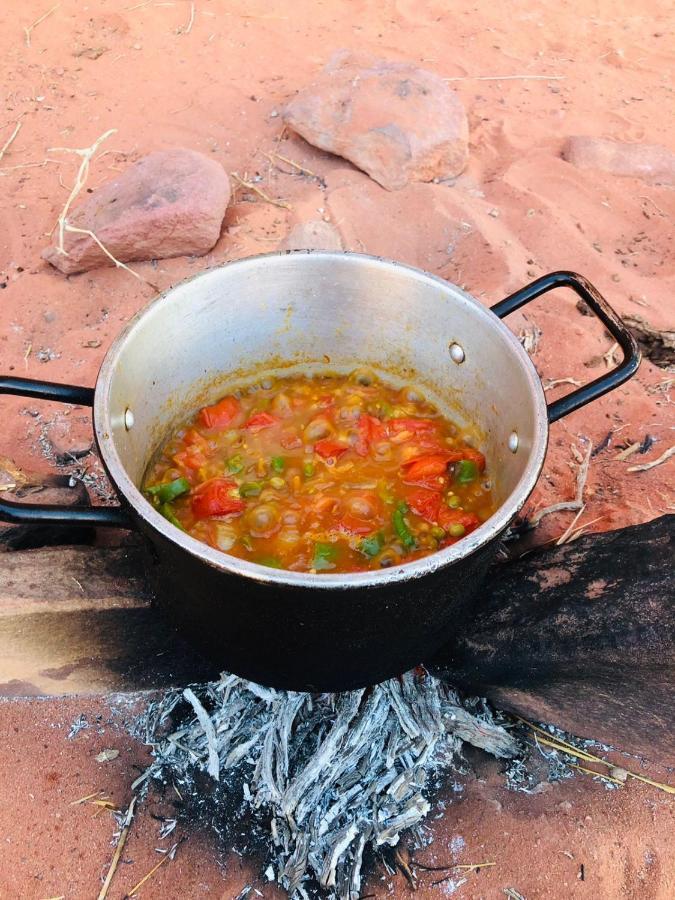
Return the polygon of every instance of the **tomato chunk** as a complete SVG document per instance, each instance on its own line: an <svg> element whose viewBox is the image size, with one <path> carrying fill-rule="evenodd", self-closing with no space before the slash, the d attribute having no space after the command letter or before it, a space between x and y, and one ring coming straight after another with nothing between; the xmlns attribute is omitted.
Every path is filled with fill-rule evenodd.
<svg viewBox="0 0 675 900"><path fill-rule="evenodd" d="M339 530L350 534L363 535L373 532L373 522L361 519L351 514L347 513L339 520L338 527Z"/></svg>
<svg viewBox="0 0 675 900"><path fill-rule="evenodd" d="M199 416L200 421L205 427L210 428L224 427L228 425L236 418L240 411L241 405L235 397L231 396L226 396L214 405L205 407L200 411Z"/></svg>
<svg viewBox="0 0 675 900"><path fill-rule="evenodd" d="M392 418L387 423L389 433L393 435L408 431L415 435L434 432L436 431L437 427L436 423L432 419L416 418Z"/></svg>
<svg viewBox="0 0 675 900"><path fill-rule="evenodd" d="M404 474L404 481L413 483L436 476L440 476L446 474L448 464L452 459L453 454L449 451L425 455L416 458L405 463L402 467Z"/></svg>
<svg viewBox="0 0 675 900"><path fill-rule="evenodd" d="M246 508L246 502L232 493L236 490L236 482L226 478L214 478L200 484L195 490L192 501L192 512L196 518L204 518L215 516L238 515Z"/></svg>
<svg viewBox="0 0 675 900"><path fill-rule="evenodd" d="M358 455L365 457L369 453L371 446L384 440L387 435L387 429L385 424L375 417L365 414L361 414L357 423L357 438L354 448Z"/></svg>
<svg viewBox="0 0 675 900"><path fill-rule="evenodd" d="M314 444L314 451L320 456L325 459L334 458L332 459L337 459L349 449L346 445L340 443L334 440L328 438L319 441Z"/></svg>
<svg viewBox="0 0 675 900"><path fill-rule="evenodd" d="M412 490L407 491L405 495L407 503L411 510L431 524L436 524L439 519L439 514L442 502L442 493L438 490L434 490L423 487L419 487Z"/></svg>
<svg viewBox="0 0 675 900"><path fill-rule="evenodd" d="M277 424L280 420L279 418L266 412L258 412L249 418L244 427L248 430L254 433Z"/></svg>

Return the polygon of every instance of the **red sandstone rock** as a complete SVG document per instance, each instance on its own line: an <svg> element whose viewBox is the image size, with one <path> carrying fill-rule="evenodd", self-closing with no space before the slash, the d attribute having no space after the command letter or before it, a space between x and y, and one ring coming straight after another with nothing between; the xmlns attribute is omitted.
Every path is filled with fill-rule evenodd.
<svg viewBox="0 0 675 900"><path fill-rule="evenodd" d="M632 144L584 136L573 136L568 138L562 152L563 159L582 169L597 169L614 175L640 178L648 183L675 186L675 154L663 146L648 144Z"/></svg>
<svg viewBox="0 0 675 900"><path fill-rule="evenodd" d="M70 225L93 232L112 255L123 262L189 255L202 255L210 250L218 240L224 215L230 196L229 179L221 165L203 154L187 149L175 148L149 154L125 171L122 175L93 192L69 217ZM66 275L112 263L89 234L66 232L64 245L67 255L61 254L55 245L45 250L41 256Z"/></svg>
<svg viewBox="0 0 675 900"><path fill-rule="evenodd" d="M311 144L347 159L388 190L397 190L412 182L454 177L464 169L468 158L468 125L465 110L459 98L438 75L409 64L356 56L343 50L335 56L314 82L299 92L284 110L284 121Z"/></svg>

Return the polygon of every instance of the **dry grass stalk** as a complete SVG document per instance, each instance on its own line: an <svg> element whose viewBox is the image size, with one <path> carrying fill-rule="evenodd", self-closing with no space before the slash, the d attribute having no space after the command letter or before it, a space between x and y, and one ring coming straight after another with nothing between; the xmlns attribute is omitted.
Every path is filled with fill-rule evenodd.
<svg viewBox="0 0 675 900"><path fill-rule="evenodd" d="M531 729L535 734L535 741L550 747L558 752L566 754L588 762L592 762L605 766L610 770L616 768L615 764L595 755L576 747L563 739L550 735L547 731L516 715L517 720ZM675 794L675 787L667 784L658 782L628 770L624 770L628 776L648 784L670 794ZM593 770L586 770L592 772L592 774L618 781L619 785L624 782Z"/></svg>
<svg viewBox="0 0 675 900"><path fill-rule="evenodd" d="M31 47L31 35L33 30L60 7L60 2L56 4L45 13L37 19L30 25L24 28L25 42L27 47Z"/></svg>
<svg viewBox="0 0 675 900"><path fill-rule="evenodd" d="M546 381L543 386L544 392L548 391L561 384L570 384L574 386L581 386L581 382L573 378L569 377L563 377L565 378L554 379Z"/></svg>
<svg viewBox="0 0 675 900"><path fill-rule="evenodd" d="M287 201L275 199L271 197L254 184L242 178L235 172L230 172L231 176L237 181L240 186L252 191L262 199L267 202L275 206L289 210L293 208Z"/></svg>
<svg viewBox="0 0 675 900"><path fill-rule="evenodd" d="M194 23L195 15L195 3L191 1L190 6L190 14L188 22L186 26L182 26L178 28L177 33L180 34L189 34L191 31Z"/></svg>
<svg viewBox="0 0 675 900"><path fill-rule="evenodd" d="M78 799L70 802L70 806L78 805L84 803L105 793L103 790L100 790L95 792Z"/></svg>
<svg viewBox="0 0 675 900"><path fill-rule="evenodd" d="M131 801L124 817L124 822L116 848L107 874L98 896L97 900L103 900L107 897L108 891L116 870L133 820L135 806L137 797L135 795Z"/></svg>
<svg viewBox="0 0 675 900"><path fill-rule="evenodd" d="M133 897L138 891L155 873L166 861L175 857L175 853L178 847L178 843L174 843L170 849L154 867L135 885L127 893L126 897Z"/></svg>
<svg viewBox="0 0 675 900"><path fill-rule="evenodd" d="M0 173L4 173L21 169L39 167L43 167L49 164L53 164L60 165L60 161L49 159L47 158L41 162L37 162L21 164L8 167L0 168Z"/></svg>
<svg viewBox="0 0 675 900"><path fill-rule="evenodd" d="M574 769L587 774L600 778L605 781L621 786L623 782L613 777L582 766L570 763L570 768Z"/></svg>
<svg viewBox="0 0 675 900"><path fill-rule="evenodd" d="M302 174L312 177L320 179L321 177L306 167L283 155L276 153L271 154L263 151L263 154L272 162L277 159L291 166Z"/></svg>
<svg viewBox="0 0 675 900"><path fill-rule="evenodd" d="M125 264L114 257L91 230L82 229L70 224L67 219L71 206L85 185L89 174L90 164L101 143L117 131L117 129L110 129L102 135L89 147L80 149L59 147L49 149L48 152L58 152L73 153L81 157L82 161L78 170L74 184L57 221L58 231L57 252L63 255L69 255L64 246L65 232L85 234L95 241L104 254L111 260L116 267L124 269L138 279L143 280L139 274Z"/></svg>
<svg viewBox="0 0 675 900"><path fill-rule="evenodd" d="M675 444L662 453L657 459L647 463L630 467L626 470L629 472L635 472L646 471L655 467L663 464L675 454Z"/></svg>
<svg viewBox="0 0 675 900"><path fill-rule="evenodd" d="M21 120L18 120L12 133L0 150L0 162L8 149L17 136L22 126Z"/></svg>

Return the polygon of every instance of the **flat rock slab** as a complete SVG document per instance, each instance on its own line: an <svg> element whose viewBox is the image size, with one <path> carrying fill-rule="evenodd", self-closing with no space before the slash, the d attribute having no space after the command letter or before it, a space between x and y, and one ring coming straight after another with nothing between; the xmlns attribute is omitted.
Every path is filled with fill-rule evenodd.
<svg viewBox="0 0 675 900"><path fill-rule="evenodd" d="M633 144L586 136L572 136L566 140L562 153L564 159L579 168L600 170L614 175L638 178L651 184L675 187L675 154L663 146L639 143Z"/></svg>
<svg viewBox="0 0 675 900"><path fill-rule="evenodd" d="M84 231L92 232L111 254L122 263L187 255L199 256L208 252L218 240L231 191L228 176L221 165L203 154L187 149L175 148L149 154L130 167L117 178L97 189L67 217L69 224ZM63 254L55 244L44 251L41 256L63 273L69 274L114 264L91 235L65 231Z"/></svg>
<svg viewBox="0 0 675 900"><path fill-rule="evenodd" d="M347 159L388 190L397 190L414 181L429 181L457 176L465 168L468 158L468 125L466 113L461 100L438 75L415 66L342 51L335 55L313 83L303 89L287 105L283 114L285 123L313 145Z"/></svg>
<svg viewBox="0 0 675 900"><path fill-rule="evenodd" d="M635 781L627 788L612 791L584 776L547 786L540 794L528 795L506 791L500 763L478 753L471 761L475 774L452 778L436 799L428 822L434 842L416 855L419 861L430 866L492 862L496 865L478 872L419 872L420 886L415 896L423 900L437 900L453 892L458 898L501 897L511 887L527 898L639 898L670 900L675 893L671 861L675 846L675 808L670 797ZM70 900L90 900L98 894L113 855L112 838L118 827L110 812L78 799L98 793L123 810L131 799L130 784L147 765L148 749L129 735L128 728L149 698L135 693L103 697L13 700L0 701L0 769L3 773L3 792L0 807L0 895L4 898L45 898L66 896ZM240 856L222 845L169 785L163 795L154 790L146 802L139 804L108 897L120 900L162 859L155 848L166 849L180 841L175 859L166 862L146 881L139 895L145 900L210 897L231 900L250 884L267 900L281 900L285 895L263 877L266 859L255 846ZM389 877L378 867L366 881L363 892L375 898L410 898L410 889L402 876ZM162 821L156 817L178 818L176 829L165 839L158 837ZM118 750L118 756L108 762L95 760L103 750ZM70 737L76 720L87 725ZM432 884L448 875L451 879L439 885Z"/></svg>

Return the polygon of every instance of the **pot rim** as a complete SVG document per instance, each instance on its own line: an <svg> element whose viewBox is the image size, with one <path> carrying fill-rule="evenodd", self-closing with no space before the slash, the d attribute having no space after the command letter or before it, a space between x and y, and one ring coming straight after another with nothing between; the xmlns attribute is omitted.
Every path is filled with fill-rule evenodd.
<svg viewBox="0 0 675 900"><path fill-rule="evenodd" d="M448 567L478 551L504 531L529 497L542 470L548 442L548 422L546 401L541 382L530 358L514 334L492 311L467 292L450 282L416 267L378 256L348 251L327 251L300 250L273 252L246 257L208 268L166 289L137 312L127 323L110 346L104 358L96 381L93 410L94 430L101 458L114 487L140 520L151 530L213 568L274 586L334 589L373 588L416 579ZM472 533L456 544L417 560L382 570L356 573L314 574L272 568L238 558L217 550L179 530L161 515L144 496L128 475L115 448L109 404L110 388L117 364L128 337L150 310L162 302L175 289L216 270L232 266L243 267L287 257L291 255L362 259L388 268L392 266L428 280L446 291L450 287L469 301L488 326L499 328L525 371L535 404L534 435L528 461L515 488L492 516Z"/></svg>

